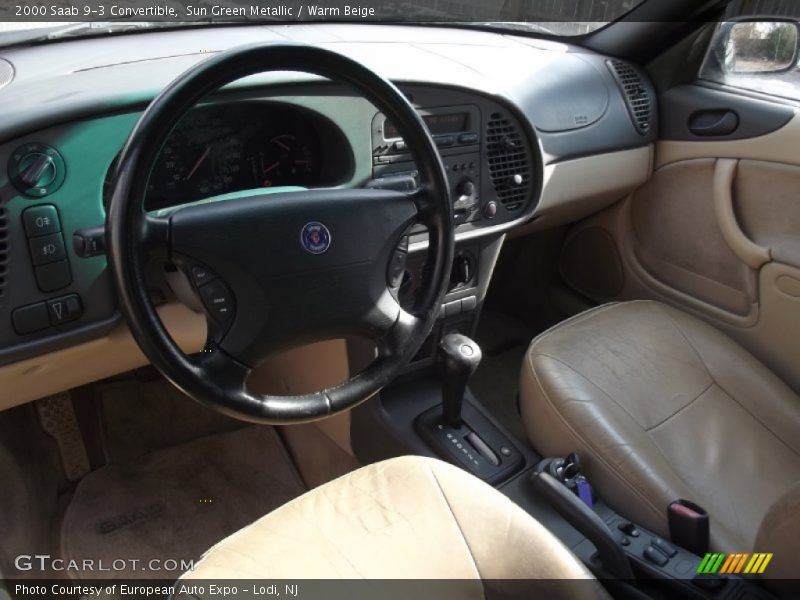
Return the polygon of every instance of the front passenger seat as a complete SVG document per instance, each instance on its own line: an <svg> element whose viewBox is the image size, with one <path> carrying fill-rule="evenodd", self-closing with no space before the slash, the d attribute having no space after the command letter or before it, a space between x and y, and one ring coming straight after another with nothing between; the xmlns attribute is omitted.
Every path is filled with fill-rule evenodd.
<svg viewBox="0 0 800 600"><path fill-rule="evenodd" d="M757 537L776 545L796 539L800 533L800 456L800 398L755 358L723 334L701 320L661 303L638 301L599 306L562 323L536 338L531 344L521 370L521 410L528 435L535 448L549 456L565 456L574 450L580 454L585 473L603 498L622 515L663 536L668 536L667 506L678 498L694 501L709 512L711 550L727 552L774 552L775 560L766 577L797 577L792 549L775 547L758 548ZM779 573L781 563L788 572Z"/></svg>
<svg viewBox="0 0 800 600"><path fill-rule="evenodd" d="M492 487L457 467L433 459L409 456L372 464L310 491L217 544L207 552L193 570L183 575L179 583L191 584L191 580L272 579L381 579L442 580L427 588L421 585L413 588L414 596L440 597L443 591L455 598L527 598L532 594L550 598L608 598L603 588L571 552L533 518ZM373 583L369 595L397 596L395 588Z"/></svg>

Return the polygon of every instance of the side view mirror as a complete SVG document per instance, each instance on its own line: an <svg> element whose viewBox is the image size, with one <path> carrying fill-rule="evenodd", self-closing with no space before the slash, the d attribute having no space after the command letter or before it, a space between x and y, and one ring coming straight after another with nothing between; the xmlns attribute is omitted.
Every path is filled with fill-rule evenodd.
<svg viewBox="0 0 800 600"><path fill-rule="evenodd" d="M800 43L800 29L796 21L782 20L754 20L748 19L723 24L719 32L723 34L718 40L723 44L720 63L724 73L734 75L743 75L754 76L784 72L797 66Z"/></svg>

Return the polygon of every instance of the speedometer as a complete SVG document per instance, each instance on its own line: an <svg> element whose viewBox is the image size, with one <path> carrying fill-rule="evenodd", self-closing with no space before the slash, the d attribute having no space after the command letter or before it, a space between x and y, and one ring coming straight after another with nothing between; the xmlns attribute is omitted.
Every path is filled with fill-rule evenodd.
<svg viewBox="0 0 800 600"><path fill-rule="evenodd" d="M245 145L241 135L244 126L239 120L217 108L203 108L189 113L170 135L161 152L161 156L151 176L148 188L148 199L147 206L150 210L188 202L240 189L247 184L241 180Z"/></svg>

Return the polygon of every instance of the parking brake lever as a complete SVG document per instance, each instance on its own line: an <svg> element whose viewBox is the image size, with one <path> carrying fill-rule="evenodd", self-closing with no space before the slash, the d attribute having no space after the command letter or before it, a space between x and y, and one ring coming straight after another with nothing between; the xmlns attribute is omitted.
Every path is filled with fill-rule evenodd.
<svg viewBox="0 0 800 600"><path fill-rule="evenodd" d="M594 545L598 552L599 558L606 570L615 578L630 581L635 578L629 561L620 542L620 537L615 535L604 521L582 501L559 481L548 472L540 471L533 474L530 481L537 492L547 499L550 505L571 525L582 534Z"/></svg>

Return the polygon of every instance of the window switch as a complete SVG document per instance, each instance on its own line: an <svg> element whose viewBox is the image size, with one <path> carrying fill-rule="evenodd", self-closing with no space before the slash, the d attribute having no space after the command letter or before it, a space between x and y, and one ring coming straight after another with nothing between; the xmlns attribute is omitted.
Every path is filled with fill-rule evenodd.
<svg viewBox="0 0 800 600"><path fill-rule="evenodd" d="M649 544L643 553L644 558L649 562L657 566L662 567L666 565L669 561L669 558L662 553L662 552Z"/></svg>
<svg viewBox="0 0 800 600"><path fill-rule="evenodd" d="M618 524L618 529L626 535L632 537L639 537L640 533L638 529L634 523L629 521L624 521Z"/></svg>
<svg viewBox="0 0 800 600"><path fill-rule="evenodd" d="M665 540L657 537L653 537L651 541L651 545L659 550L669 558L674 557L677 553L676 548Z"/></svg>

